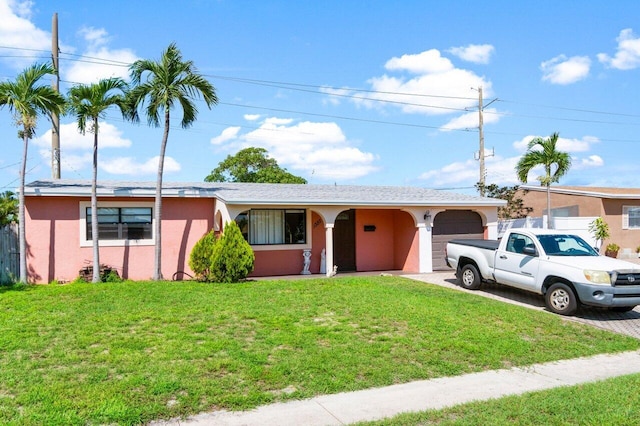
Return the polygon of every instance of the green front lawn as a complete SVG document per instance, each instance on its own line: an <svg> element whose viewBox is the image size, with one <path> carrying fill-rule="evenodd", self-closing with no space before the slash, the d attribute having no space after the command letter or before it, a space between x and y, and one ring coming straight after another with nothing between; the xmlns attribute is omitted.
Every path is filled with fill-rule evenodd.
<svg viewBox="0 0 640 426"><path fill-rule="evenodd" d="M441 426L466 426L487 425L498 426L529 425L533 426L546 425L586 425L637 426L640 422L640 374L613 378L599 382L528 393L518 396L511 396L489 401L483 401L465 404L446 409L404 414L382 421L357 423L361 426L416 426L420 425Z"/></svg>
<svg viewBox="0 0 640 426"><path fill-rule="evenodd" d="M291 281L262 281L239 284L215 284L160 282L137 282L40 286L23 291L0 291L0 424L133 424L223 408L245 409L272 402L472 372L640 348L640 341L571 322L560 317L397 277L350 277Z"/></svg>

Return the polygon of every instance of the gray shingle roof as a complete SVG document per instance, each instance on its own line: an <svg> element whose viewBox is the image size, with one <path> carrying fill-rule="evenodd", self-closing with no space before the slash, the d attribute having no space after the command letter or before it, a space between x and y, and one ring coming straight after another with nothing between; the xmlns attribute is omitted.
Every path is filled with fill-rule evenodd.
<svg viewBox="0 0 640 426"><path fill-rule="evenodd" d="M262 184L256 183L217 183L199 182L195 183L165 182L163 186L163 197L217 198L228 204L313 205L355 205L400 206L470 205L499 206L504 205L506 201L437 190L414 187L337 185ZM39 180L25 186L25 196L89 196L91 192L91 182L83 180ZM127 196L132 197L153 197L155 193L155 182L113 181L99 181L97 194L101 197Z"/></svg>

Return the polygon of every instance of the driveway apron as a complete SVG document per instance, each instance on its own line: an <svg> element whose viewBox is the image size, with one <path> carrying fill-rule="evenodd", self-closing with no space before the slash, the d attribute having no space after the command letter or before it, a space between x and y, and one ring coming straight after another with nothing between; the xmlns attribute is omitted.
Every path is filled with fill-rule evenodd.
<svg viewBox="0 0 640 426"><path fill-rule="evenodd" d="M543 296L502 285L485 283L479 290L466 290L456 284L456 278L453 271L442 271L433 273L401 275L407 278L434 284L465 292L471 293L501 301L514 304L533 309L546 311ZM622 313L615 312L599 308L583 307L573 316L564 318L640 339L640 307L636 307L633 311Z"/></svg>

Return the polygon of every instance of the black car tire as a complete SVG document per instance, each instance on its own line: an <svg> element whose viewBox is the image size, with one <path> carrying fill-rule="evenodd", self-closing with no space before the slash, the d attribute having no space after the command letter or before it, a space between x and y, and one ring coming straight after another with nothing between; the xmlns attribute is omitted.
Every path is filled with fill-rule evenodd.
<svg viewBox="0 0 640 426"><path fill-rule="evenodd" d="M556 282L549 287L545 295L545 300L547 308L551 311L559 315L570 316L574 314L577 310L579 305L577 297L572 288L566 284L561 282Z"/></svg>
<svg viewBox="0 0 640 426"><path fill-rule="evenodd" d="M458 282L460 286L466 289L473 290L479 289L482 283L480 275L476 267L472 264L467 264L462 267L458 278Z"/></svg>

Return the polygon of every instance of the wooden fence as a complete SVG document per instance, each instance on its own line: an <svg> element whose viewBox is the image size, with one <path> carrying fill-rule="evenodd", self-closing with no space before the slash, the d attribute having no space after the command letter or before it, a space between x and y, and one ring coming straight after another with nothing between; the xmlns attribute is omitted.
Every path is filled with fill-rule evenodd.
<svg viewBox="0 0 640 426"><path fill-rule="evenodd" d="M16 280L19 275L19 252L18 229L18 224L14 223L6 226L0 227L0 284Z"/></svg>

